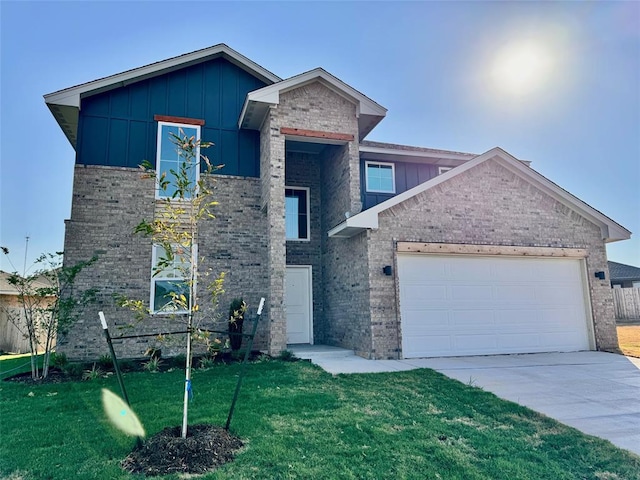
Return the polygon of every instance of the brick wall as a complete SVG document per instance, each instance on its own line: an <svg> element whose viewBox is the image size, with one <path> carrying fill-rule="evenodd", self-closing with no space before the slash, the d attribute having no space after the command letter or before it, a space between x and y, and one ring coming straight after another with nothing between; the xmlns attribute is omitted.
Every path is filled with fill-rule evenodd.
<svg viewBox="0 0 640 480"><path fill-rule="evenodd" d="M273 109L271 109L261 128L261 182L262 204L266 211L267 233L267 267L269 274L269 283L266 314L269 322L268 347L269 353L276 354L286 348L286 323L284 298L286 263L285 228L284 212L285 206L284 188L285 184L285 137L279 133L280 125Z"/></svg>
<svg viewBox="0 0 640 480"><path fill-rule="evenodd" d="M605 246L598 227L493 161L487 161L380 214L378 230L370 232L371 242L369 251L373 345L371 356L377 358L397 358L400 348L399 315L396 310L395 289L395 276L383 276L379 270L384 265L395 265L395 241L406 241L498 245L580 248L588 249L586 264L597 348L601 350L618 350L611 291L608 281L595 279L594 271L607 270Z"/></svg>
<svg viewBox="0 0 640 480"><path fill-rule="evenodd" d="M77 166L75 170L71 220L67 221L64 263L69 266L98 254L99 261L82 272L77 281L78 289L95 288L99 289L98 300L66 335L59 337L58 350L72 359L94 359L108 352L97 315L98 310L104 311L111 327L121 327L131 324L133 320L130 312L115 305L114 294L142 300L148 305L151 273L151 240L142 236L133 234L133 229L143 218L152 219L155 204L153 181L140 179L139 171L127 168L94 166L90 167ZM221 271L226 271L225 294L220 300L219 313L223 328L231 298L242 295L251 307L250 312L254 315L260 296L268 294L266 259L266 219L261 207L261 188L259 179L216 175L214 196L221 204L215 209L216 219L203 221L199 233L199 300L203 305L206 316L211 312L205 298L207 281L205 275L209 270L214 277ZM127 330L126 334L139 334L181 329L182 325L163 316L156 316ZM117 354L123 357L141 357L148 346L155 343L153 337L114 341ZM183 353L183 341L173 341L161 345L164 355ZM267 328L265 324L260 328L257 347L266 347ZM112 336L117 336L126 332L112 329Z"/></svg>

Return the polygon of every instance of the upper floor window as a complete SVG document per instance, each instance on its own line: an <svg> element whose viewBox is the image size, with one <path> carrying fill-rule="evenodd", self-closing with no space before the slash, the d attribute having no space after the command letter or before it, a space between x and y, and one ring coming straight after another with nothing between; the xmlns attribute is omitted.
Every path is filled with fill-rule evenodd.
<svg viewBox="0 0 640 480"><path fill-rule="evenodd" d="M158 187L156 193L156 198L173 198L176 193L178 176L179 172L183 169L185 180L188 180L189 186L184 188L185 192L184 198L190 198L189 190L194 191L199 178L199 149L195 152L195 156L189 159L182 156L180 150L175 143L175 139L174 135L181 138L186 137L194 137L196 141L200 139L200 125L194 125L164 122L160 121L158 126L156 170L159 179L164 174L168 184L165 189Z"/></svg>
<svg viewBox="0 0 640 480"><path fill-rule="evenodd" d="M152 266L150 308L153 313L187 313L189 309L184 307L190 304L190 290L188 281L192 262L195 257L195 253L197 249L195 244L191 249L173 245L169 254L162 245L154 245L152 255ZM180 295L184 295L184 299L180 299Z"/></svg>
<svg viewBox="0 0 640 480"><path fill-rule="evenodd" d="M366 182L366 192L391 193L395 193L395 171L393 163L372 162L369 161L365 162Z"/></svg>
<svg viewBox="0 0 640 480"><path fill-rule="evenodd" d="M452 169L454 167L449 167L439 166L438 169L438 175L440 175Z"/></svg>
<svg viewBox="0 0 640 480"><path fill-rule="evenodd" d="M285 187L285 216L286 240L309 240L309 220L310 216L309 205L309 189L301 187Z"/></svg>

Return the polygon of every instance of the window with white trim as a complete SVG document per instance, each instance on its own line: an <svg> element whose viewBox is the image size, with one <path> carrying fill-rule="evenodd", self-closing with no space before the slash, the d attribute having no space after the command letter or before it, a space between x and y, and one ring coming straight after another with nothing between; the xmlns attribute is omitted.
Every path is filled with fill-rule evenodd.
<svg viewBox="0 0 640 480"><path fill-rule="evenodd" d="M188 313L188 309L176 303L174 299L175 295L184 295L188 306L190 302L190 290L188 281L192 262L196 258L197 250L197 244L190 249L180 246L173 246L170 256L162 245L153 245L150 299L150 310L154 313Z"/></svg>
<svg viewBox="0 0 640 480"><path fill-rule="evenodd" d="M189 163L185 165L186 159L180 153L180 151L174 142L174 134L181 138L185 136L189 137L194 137L196 141L200 139L200 125L194 125L164 122L158 122L156 170L159 180L163 174L169 183L166 189L158 187L156 191L156 198L172 198L176 191L176 176L171 172L178 172L183 163L189 179L194 186L199 178L199 147L196 152L194 158L190 159Z"/></svg>
<svg viewBox="0 0 640 480"><path fill-rule="evenodd" d="M440 175L452 169L454 167L449 167L439 166L438 169L438 175Z"/></svg>
<svg viewBox="0 0 640 480"><path fill-rule="evenodd" d="M366 161L365 164L365 172L366 192L387 193L395 194L395 167L393 163L374 162Z"/></svg>
<svg viewBox="0 0 640 480"><path fill-rule="evenodd" d="M285 227L287 240L309 240L310 220L309 197L309 188L301 187L285 187Z"/></svg>

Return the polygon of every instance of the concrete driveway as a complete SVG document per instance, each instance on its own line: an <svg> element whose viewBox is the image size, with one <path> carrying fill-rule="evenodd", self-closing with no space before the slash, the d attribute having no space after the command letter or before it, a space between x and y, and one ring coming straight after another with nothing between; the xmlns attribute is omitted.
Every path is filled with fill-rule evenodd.
<svg viewBox="0 0 640 480"><path fill-rule="evenodd" d="M304 348L291 348L298 357L309 359L331 373L365 373L399 371L420 368L431 368L466 384L470 384L537 411L586 433L606 439L618 446L640 455L640 359L602 352L553 353L399 360L368 360L355 356L352 351L326 346L308 346Z"/></svg>
<svg viewBox="0 0 640 480"><path fill-rule="evenodd" d="M601 352L562 353L423 359L414 362L422 367L431 368L459 381L473 385L544 414L585 433L609 440L615 445L640 455L640 359Z"/></svg>

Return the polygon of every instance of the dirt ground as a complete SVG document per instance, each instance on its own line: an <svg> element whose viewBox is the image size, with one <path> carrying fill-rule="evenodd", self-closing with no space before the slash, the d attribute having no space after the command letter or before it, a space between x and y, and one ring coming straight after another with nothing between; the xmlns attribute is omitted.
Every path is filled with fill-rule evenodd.
<svg viewBox="0 0 640 480"><path fill-rule="evenodd" d="M619 342L619 346L623 353L626 355L640 358L640 325L626 325L624 326L618 326L617 330Z"/></svg>
<svg viewBox="0 0 640 480"><path fill-rule="evenodd" d="M211 425L195 425L188 427L187 439L180 438L180 427L167 428L147 440L142 447L135 449L122 463L123 468L132 473L140 473L150 476L178 473L202 474L222 464L233 460L234 455L243 445L240 439L230 434L224 429Z"/></svg>

